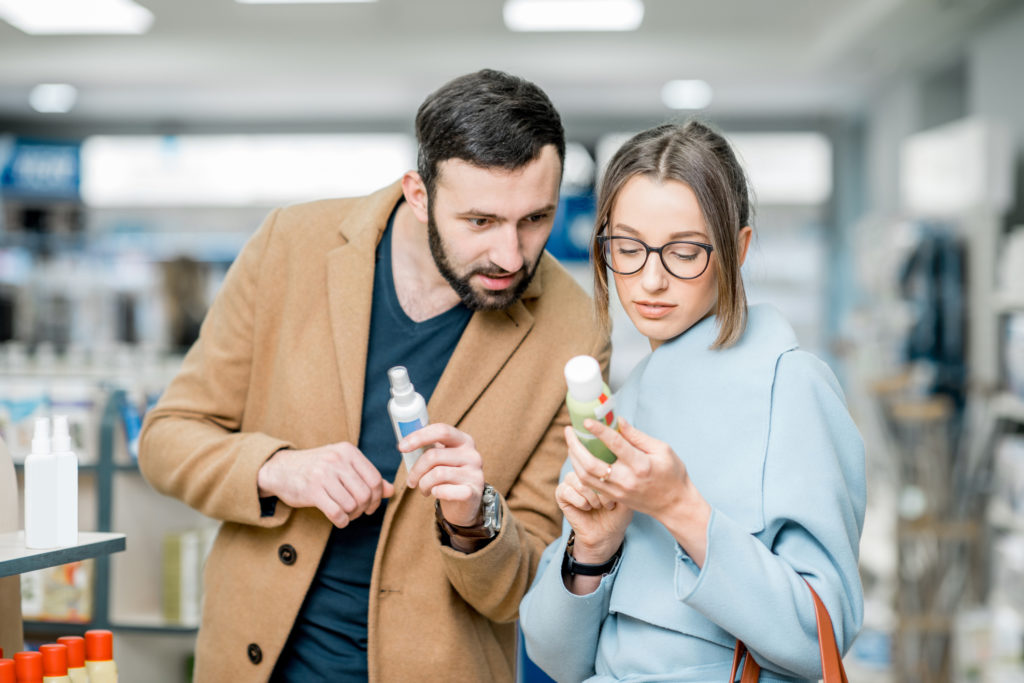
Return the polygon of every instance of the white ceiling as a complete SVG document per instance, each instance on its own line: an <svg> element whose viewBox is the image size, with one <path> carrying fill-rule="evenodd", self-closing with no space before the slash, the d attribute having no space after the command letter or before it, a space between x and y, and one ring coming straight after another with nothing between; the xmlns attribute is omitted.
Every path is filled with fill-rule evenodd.
<svg viewBox="0 0 1024 683"><path fill-rule="evenodd" d="M233 0L137 0L156 14L152 30L144 36L30 36L0 21L0 127L35 122L117 126L277 125L353 121L408 125L422 97L451 77L483 67L501 68L528 78L543 86L567 119L659 119L672 114L660 101L660 87L671 78L703 78L715 88L709 115L770 118L846 115L863 109L873 90L897 74L954 59L973 29L1016 0L647 0L643 27L632 33L513 34L503 26L500 0L380 0L373 4L273 6L236 4ZM79 103L71 114L34 114L27 103L30 87L42 82L68 82L80 89Z"/></svg>

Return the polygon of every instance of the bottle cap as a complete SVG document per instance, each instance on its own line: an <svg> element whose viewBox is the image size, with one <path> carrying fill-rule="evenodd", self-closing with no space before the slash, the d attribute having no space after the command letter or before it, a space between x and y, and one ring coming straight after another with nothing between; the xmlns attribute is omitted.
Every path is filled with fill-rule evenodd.
<svg viewBox="0 0 1024 683"><path fill-rule="evenodd" d="M14 660L0 658L0 683L16 683L15 670L15 664Z"/></svg>
<svg viewBox="0 0 1024 683"><path fill-rule="evenodd" d="M107 661L112 660L112 632L108 630L99 629L87 630L84 635L87 661Z"/></svg>
<svg viewBox="0 0 1024 683"><path fill-rule="evenodd" d="M62 636L57 639L58 643L66 646L67 652L68 668L80 668L84 666L85 658L85 640L80 636Z"/></svg>
<svg viewBox="0 0 1024 683"><path fill-rule="evenodd" d="M62 644L46 644L39 647L39 651L42 656L42 666L43 676L50 677L67 676L68 672L68 654L66 646Z"/></svg>
<svg viewBox="0 0 1024 683"><path fill-rule="evenodd" d="M564 373L569 392L575 400L582 402L591 402L599 399L603 389L603 382L599 364L595 358L585 355L572 357L565 365Z"/></svg>
<svg viewBox="0 0 1024 683"><path fill-rule="evenodd" d="M408 403L414 392L414 387L409 378L407 369L403 366L394 366L388 370L388 376L390 383L390 390L391 394L400 404L404 404Z"/></svg>
<svg viewBox="0 0 1024 683"><path fill-rule="evenodd" d="M41 683L43 674L42 661L42 655L38 652L27 651L15 653L14 657L16 678L19 683Z"/></svg>
<svg viewBox="0 0 1024 683"><path fill-rule="evenodd" d="M51 453L50 442L50 421L48 417L36 418L35 429L31 447L33 455L48 455Z"/></svg>
<svg viewBox="0 0 1024 683"><path fill-rule="evenodd" d="M56 415L53 419L53 438L52 445L54 453L63 453L71 451L71 442L67 415Z"/></svg>

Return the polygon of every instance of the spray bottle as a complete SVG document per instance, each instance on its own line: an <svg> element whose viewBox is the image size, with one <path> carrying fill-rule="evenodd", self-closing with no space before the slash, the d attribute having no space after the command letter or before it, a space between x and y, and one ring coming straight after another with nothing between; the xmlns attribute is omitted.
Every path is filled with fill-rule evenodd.
<svg viewBox="0 0 1024 683"><path fill-rule="evenodd" d="M56 460L57 534L58 546L65 547L76 545L78 541L78 458L72 450L67 415L54 416L53 425L53 453Z"/></svg>
<svg viewBox="0 0 1024 683"><path fill-rule="evenodd" d="M567 362L564 371L568 389L566 400L569 413L576 435L592 454L605 462L613 463L617 458L602 441L585 429L583 422L588 418L601 422L613 429L618 430L617 418L614 413L614 399L609 388L603 381L599 365L596 359L590 356L575 356Z"/></svg>
<svg viewBox="0 0 1024 683"><path fill-rule="evenodd" d="M391 398L388 403L388 412L394 428L397 440L401 441L404 437L429 424L425 401L419 393L415 392L414 387L409 378L407 369L403 366L395 366L388 370L388 376L390 383ZM407 470L411 470L417 459L422 455L423 448L402 454Z"/></svg>
<svg viewBox="0 0 1024 683"><path fill-rule="evenodd" d="M59 547L57 526L58 512L58 504L56 486L57 473L56 466L57 461L50 449L50 418L38 418L35 423L35 431L32 441L31 452L26 459L24 471L25 481L25 547L37 549Z"/></svg>

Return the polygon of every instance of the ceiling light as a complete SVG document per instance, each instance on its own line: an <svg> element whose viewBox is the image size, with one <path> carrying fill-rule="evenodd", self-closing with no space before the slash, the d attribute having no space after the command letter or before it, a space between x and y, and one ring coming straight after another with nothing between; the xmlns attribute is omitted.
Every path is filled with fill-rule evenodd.
<svg viewBox="0 0 1024 683"><path fill-rule="evenodd" d="M77 90L70 84L40 84L33 88L29 96L29 102L33 109L42 113L68 113L73 107L77 98Z"/></svg>
<svg viewBox="0 0 1024 683"><path fill-rule="evenodd" d="M235 0L240 4L331 4L354 3L370 3L378 1L376 0Z"/></svg>
<svg viewBox="0 0 1024 683"><path fill-rule="evenodd" d="M641 24L644 13L643 0L506 0L503 10L504 23L511 31L627 31L636 30Z"/></svg>
<svg viewBox="0 0 1024 683"><path fill-rule="evenodd" d="M142 34L149 30L154 18L149 10L130 0L0 0L0 18L26 33L35 35L48 34Z"/></svg>
<svg viewBox="0 0 1024 683"><path fill-rule="evenodd" d="M702 109L707 107L712 99L712 88L708 83L702 80L674 80L666 83L663 87L661 93L662 99L665 105L673 109Z"/></svg>

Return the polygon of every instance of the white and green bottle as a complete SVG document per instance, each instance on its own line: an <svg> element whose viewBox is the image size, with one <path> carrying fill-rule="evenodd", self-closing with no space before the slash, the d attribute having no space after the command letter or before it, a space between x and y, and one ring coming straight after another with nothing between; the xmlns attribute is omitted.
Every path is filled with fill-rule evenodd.
<svg viewBox="0 0 1024 683"><path fill-rule="evenodd" d="M574 430L577 436L593 455L606 462L613 463L617 458L603 442L586 429L583 424L585 419L589 418L603 423L612 429L618 430L617 419L614 412L614 398L608 386L603 381L599 364L596 359L590 356L583 355L574 357L567 362L564 370L568 391L566 397L566 402Z"/></svg>
<svg viewBox="0 0 1024 683"><path fill-rule="evenodd" d="M388 403L388 412L398 441L427 425L429 421L424 398L416 392L410 380L407 369L403 366L395 366L388 370L391 398ZM413 451L402 454L407 470L411 470L417 459L422 455L424 449L420 448Z"/></svg>

